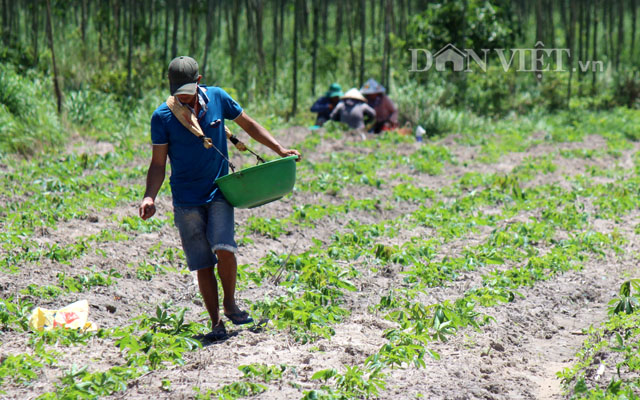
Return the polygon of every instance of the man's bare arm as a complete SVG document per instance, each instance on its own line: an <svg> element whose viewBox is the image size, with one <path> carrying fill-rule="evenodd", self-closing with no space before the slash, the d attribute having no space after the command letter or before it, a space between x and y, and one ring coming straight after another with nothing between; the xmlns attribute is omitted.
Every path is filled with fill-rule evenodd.
<svg viewBox="0 0 640 400"><path fill-rule="evenodd" d="M234 121L246 132L253 138L260 143L268 147L282 157L293 155L298 155L300 160L301 155L297 150L291 149L286 149L280 145L272 135L263 127L249 116L243 111Z"/></svg>
<svg viewBox="0 0 640 400"><path fill-rule="evenodd" d="M154 215L156 211L155 204L155 199L164 181L166 170L166 163L168 151L168 145L154 145L152 152L152 159L147 173L146 188L143 200L139 208L139 214L141 218L145 220Z"/></svg>

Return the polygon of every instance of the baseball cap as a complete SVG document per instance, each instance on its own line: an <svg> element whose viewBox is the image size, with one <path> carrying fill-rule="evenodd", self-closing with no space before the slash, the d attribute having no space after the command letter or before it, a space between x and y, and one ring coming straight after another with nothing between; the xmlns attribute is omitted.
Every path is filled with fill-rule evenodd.
<svg viewBox="0 0 640 400"><path fill-rule="evenodd" d="M180 56L173 59L170 63L168 69L168 73L170 84L170 91L171 95L187 94L191 95L196 93L197 89L197 81L199 76L197 63L193 58L186 56Z"/></svg>

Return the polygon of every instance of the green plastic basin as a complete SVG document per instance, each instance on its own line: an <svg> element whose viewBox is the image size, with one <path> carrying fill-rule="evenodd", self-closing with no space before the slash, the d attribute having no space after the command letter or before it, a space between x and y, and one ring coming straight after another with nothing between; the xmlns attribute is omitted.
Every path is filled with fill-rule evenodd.
<svg viewBox="0 0 640 400"><path fill-rule="evenodd" d="M281 198L292 190L295 184L296 168L296 160L298 156L290 156L271 161L248 168L219 178L215 181L218 186L229 203L236 208L251 208L266 204Z"/></svg>

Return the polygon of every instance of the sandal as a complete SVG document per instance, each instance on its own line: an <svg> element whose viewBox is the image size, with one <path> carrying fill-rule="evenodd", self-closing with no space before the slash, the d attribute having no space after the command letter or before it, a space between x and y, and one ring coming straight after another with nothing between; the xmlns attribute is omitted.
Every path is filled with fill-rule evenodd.
<svg viewBox="0 0 640 400"><path fill-rule="evenodd" d="M226 339L228 336L228 334L224 325L224 323L220 322L219 324L213 327L211 332L205 335L204 338L210 341L217 341Z"/></svg>
<svg viewBox="0 0 640 400"><path fill-rule="evenodd" d="M254 320L249 315L246 311L239 311L239 312L227 314L225 312L225 316L235 325L240 325L252 323Z"/></svg>

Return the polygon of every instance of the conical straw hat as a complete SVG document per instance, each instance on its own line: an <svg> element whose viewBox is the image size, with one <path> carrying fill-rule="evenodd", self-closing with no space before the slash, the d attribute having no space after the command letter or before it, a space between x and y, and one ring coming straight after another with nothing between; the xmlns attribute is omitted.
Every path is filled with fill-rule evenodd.
<svg viewBox="0 0 640 400"><path fill-rule="evenodd" d="M354 99L364 102L368 101L366 99L360 92L357 88L352 88L346 92L342 98L343 99Z"/></svg>
<svg viewBox="0 0 640 400"><path fill-rule="evenodd" d="M363 86L360 90L361 90L361 93L365 95L381 93L385 93L385 88L374 79L370 78Z"/></svg>

